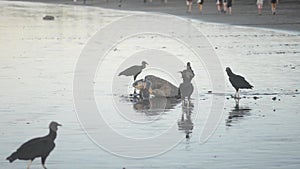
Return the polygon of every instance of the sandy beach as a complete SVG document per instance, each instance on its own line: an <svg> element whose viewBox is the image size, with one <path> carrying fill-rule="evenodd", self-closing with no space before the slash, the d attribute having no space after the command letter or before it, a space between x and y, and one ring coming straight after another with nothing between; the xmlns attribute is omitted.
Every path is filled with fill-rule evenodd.
<svg viewBox="0 0 300 169"><path fill-rule="evenodd" d="M10 163L5 159L23 143L29 139L47 134L49 121L57 121L63 125L58 131L55 148L46 161L47 169L97 169L101 168L110 169L213 169L228 168L233 169L250 168L294 169L300 167L300 132L299 127L300 115L299 110L300 92L300 34L297 19L298 1L280 1L277 16L271 15L267 2L262 16L257 16L255 3L235 1L232 15L216 14L214 2L208 1L202 15L197 14L195 5L191 15L186 14L186 8L184 2L176 0L163 4L156 1L145 4L141 1L125 0L119 8L119 1L87 1L86 6L80 1L40 1L31 2L11 1L0 1L0 41L1 45L0 70L0 137L0 169L26 168L27 161L20 160ZM148 102L135 100L128 95L133 92L132 77L118 76L119 72L133 65L140 65L142 60L146 60L149 64L137 78L141 79L150 74L163 77L177 86L183 81L178 71L186 69L186 62L191 61L195 76L192 82L195 88L189 104L176 100L152 97ZM238 107L232 97L235 91L229 81L225 70L226 66L243 76L255 87L251 90L242 90ZM202 142L203 131L207 124L214 124L214 129L208 140ZM35 159L30 169L41 169L40 159ZM208 123L213 111L219 116L214 123ZM46 15L54 16L54 20L42 20ZM217 71L217 84L210 69ZM245 14L243 9L249 9ZM222 90L216 90L220 85ZM166 16L164 12L172 14Z"/></svg>
<svg viewBox="0 0 300 169"><path fill-rule="evenodd" d="M186 14L186 4L184 0L170 0L166 3L163 3L159 0L154 0L151 2L144 3L144 0L123 0L120 4L120 0L108 0L108 2L105 0L86 0L86 4L83 4L84 0L77 0L76 3L71 0L23 0L30 2L40 2L58 4L80 5L97 7L120 10L131 11L139 11L152 12L165 13L183 17L188 18L209 22L230 24L231 25L235 25L256 27L269 28L283 30L300 31L300 23L299 19L300 13L300 1L294 0L280 0L277 9L277 13L275 16L271 14L271 7L268 0L264 0L263 13L260 17L257 12L256 0L247 1L241 0L235 0L233 3L233 10L232 15L221 14L217 14L216 5L214 0L206 0L204 3L202 16L198 11L196 2L193 3L192 14Z"/></svg>

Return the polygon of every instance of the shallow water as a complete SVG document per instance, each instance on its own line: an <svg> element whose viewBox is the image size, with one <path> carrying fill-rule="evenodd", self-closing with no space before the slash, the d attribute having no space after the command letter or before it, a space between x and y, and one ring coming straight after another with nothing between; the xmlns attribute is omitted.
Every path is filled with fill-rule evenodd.
<svg viewBox="0 0 300 169"><path fill-rule="evenodd" d="M230 66L234 72L243 75L256 87L252 90L243 91L239 108L235 108L235 103L231 96L235 92L227 80L225 92L221 93L213 90L211 95L212 86L205 69L192 53L180 44L162 36L145 35L133 37L116 47L116 53L110 52L98 70L94 84L94 93L98 107L111 127L123 135L136 138L145 138L157 136L172 127L176 129L169 137L183 139L174 148L158 156L144 159L131 159L119 157L103 150L88 137L80 126L74 106L73 89L73 78L77 60L88 41L97 31L116 20L133 13L120 12L87 7L52 5L1 1L0 24L1 58L0 77L1 81L0 104L1 121L0 160L0 168L25 168L27 162L19 161L10 164L4 159L22 143L33 137L45 135L49 121L56 120L63 124L59 131L55 149L48 158L46 163L48 167L57 169L70 168L175 168L207 169L212 168L300 168L299 92L300 80L300 33L212 24L189 21L191 25L195 26L207 37L224 67ZM158 72L177 86L180 82L180 75L176 76L176 71L184 69L184 63L191 60L196 76L193 82L197 90L192 96L194 107L188 110L184 109L180 103L172 103L169 109L164 109L165 100L153 100L151 110L138 110L141 106L128 100L127 94L132 91L130 77L118 77L115 73L128 67L128 63L139 64L140 60L135 62L134 51L139 54L140 59L147 59L149 52L143 52L149 45L153 44L152 53L163 61L174 53L183 62L170 66L167 70L175 75L170 77L168 73ZM215 132L205 144L199 144L199 136L211 109L212 96L226 100L222 118ZM133 152L140 147L122 145L118 146L120 153ZM154 68L157 63L152 62L139 79L150 72L158 74ZM41 19L46 13L55 16L55 21L45 21ZM192 131L190 140L186 140L184 126ZM183 111L191 111L191 117L182 121ZM109 66L109 64L119 64L127 56L131 56L128 61L118 66ZM112 79L117 81L112 90L106 90L106 86L112 86ZM31 168L41 168L40 163L37 159ZM122 116L114 109L115 104L122 112ZM109 131L102 131L105 138L109 137ZM159 48L162 44L166 45L161 51L153 50ZM150 148L144 147L145 151L153 152ZM114 144L120 140L109 140ZM124 120L124 117L130 117L130 121ZM154 45L151 39L156 39Z"/></svg>

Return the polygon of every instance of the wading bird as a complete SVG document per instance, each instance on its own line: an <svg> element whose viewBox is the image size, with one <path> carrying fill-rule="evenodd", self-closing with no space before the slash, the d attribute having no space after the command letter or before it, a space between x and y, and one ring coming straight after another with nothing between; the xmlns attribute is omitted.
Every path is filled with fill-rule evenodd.
<svg viewBox="0 0 300 169"><path fill-rule="evenodd" d="M22 160L29 160L29 163L27 169L29 169L32 162L35 158L37 158L41 157L41 162L44 169L46 169L45 163L46 159L50 153L55 147L55 145L54 141L57 135L58 126L62 126L62 125L56 122L51 122L49 125L49 134L43 137L40 137L32 139L26 142L18 148L16 152L12 153L7 159L11 163L15 160L17 159Z"/></svg>
<svg viewBox="0 0 300 169"><path fill-rule="evenodd" d="M118 76L124 75L127 76L133 76L134 81L136 80L137 76L141 73L144 68L146 68L146 65L148 65L148 63L144 61L142 61L142 65L135 65L128 68L121 72L120 72ZM134 94L136 94L136 89L134 89Z"/></svg>
<svg viewBox="0 0 300 169"><path fill-rule="evenodd" d="M146 69L146 65L148 65L148 63L144 61L142 61L142 65L135 65L128 68L121 72L120 72L118 76L124 75L127 76L133 76L134 80L135 81L137 77L142 71L145 67Z"/></svg>

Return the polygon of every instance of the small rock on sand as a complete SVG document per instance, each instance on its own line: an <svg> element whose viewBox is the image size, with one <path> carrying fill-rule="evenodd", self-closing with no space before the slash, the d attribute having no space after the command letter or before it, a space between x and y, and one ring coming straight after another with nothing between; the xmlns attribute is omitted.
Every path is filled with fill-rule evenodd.
<svg viewBox="0 0 300 169"><path fill-rule="evenodd" d="M43 20L54 20L55 18L56 17L49 15L47 15L43 17Z"/></svg>

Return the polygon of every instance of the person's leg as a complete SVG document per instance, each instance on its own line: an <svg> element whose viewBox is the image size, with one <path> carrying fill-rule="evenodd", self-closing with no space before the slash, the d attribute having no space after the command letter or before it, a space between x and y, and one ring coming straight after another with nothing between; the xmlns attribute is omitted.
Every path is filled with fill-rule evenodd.
<svg viewBox="0 0 300 169"><path fill-rule="evenodd" d="M227 5L228 14L230 14L231 16L232 12L232 0L228 0Z"/></svg>
<svg viewBox="0 0 300 169"><path fill-rule="evenodd" d="M272 2L271 5L272 14L274 14L275 16L276 10L275 12L276 5L277 4Z"/></svg>
<svg viewBox="0 0 300 169"><path fill-rule="evenodd" d="M192 1L190 1L189 4L189 12L193 11L192 10Z"/></svg>
<svg viewBox="0 0 300 169"><path fill-rule="evenodd" d="M202 12L202 4L200 3L198 3L198 7L200 15Z"/></svg>
<svg viewBox="0 0 300 169"><path fill-rule="evenodd" d="M221 11L220 1L218 0L216 1L217 11L219 14Z"/></svg>
<svg viewBox="0 0 300 169"><path fill-rule="evenodd" d="M223 1L222 5L223 3L223 9L224 13L226 13L228 8L227 7L227 1Z"/></svg>
<svg viewBox="0 0 300 169"><path fill-rule="evenodd" d="M189 12L189 1L187 0L186 2L187 8L187 12Z"/></svg>
<svg viewBox="0 0 300 169"><path fill-rule="evenodd" d="M190 13L191 13L192 7L192 1L188 0L186 1L187 5L187 12Z"/></svg>
<svg viewBox="0 0 300 169"><path fill-rule="evenodd" d="M258 8L258 14L261 15L262 13L262 4L258 3L260 4L257 4Z"/></svg>

